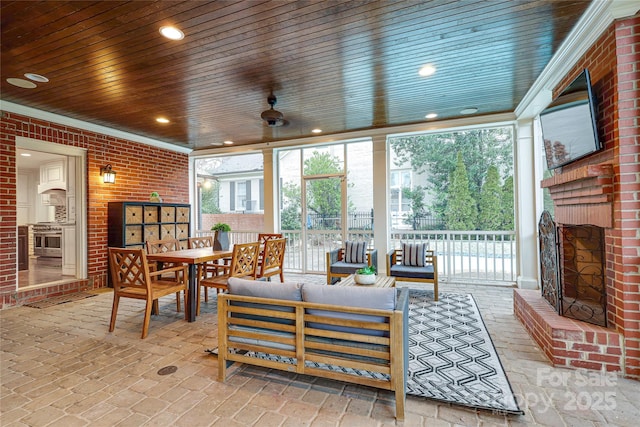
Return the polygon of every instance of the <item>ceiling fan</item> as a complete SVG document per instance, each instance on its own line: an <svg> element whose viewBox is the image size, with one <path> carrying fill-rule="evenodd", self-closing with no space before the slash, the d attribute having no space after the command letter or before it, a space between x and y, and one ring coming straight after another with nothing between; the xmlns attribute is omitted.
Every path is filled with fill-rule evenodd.
<svg viewBox="0 0 640 427"><path fill-rule="evenodd" d="M262 120L264 120L269 127L279 127L287 124L282 113L274 109L274 106L277 102L277 97L272 93L268 96L267 101L271 108L262 112L261 115Z"/></svg>

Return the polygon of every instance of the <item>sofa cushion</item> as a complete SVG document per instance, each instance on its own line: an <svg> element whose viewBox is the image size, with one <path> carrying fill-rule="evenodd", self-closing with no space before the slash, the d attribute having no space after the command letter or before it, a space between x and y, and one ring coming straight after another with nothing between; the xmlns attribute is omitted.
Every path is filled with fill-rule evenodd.
<svg viewBox="0 0 640 427"><path fill-rule="evenodd" d="M298 283L276 283L243 279L241 278L231 277L228 281L228 289L230 294L277 299L296 301L302 301L302 284Z"/></svg>
<svg viewBox="0 0 640 427"><path fill-rule="evenodd" d="M402 264L406 266L411 266L424 267L425 263L427 244L425 243L402 243Z"/></svg>
<svg viewBox="0 0 640 427"><path fill-rule="evenodd" d="M396 288L378 288L350 286L313 285L305 284L302 289L303 301L322 304L379 309L392 311L395 307L396 301ZM314 309L307 309L307 314L349 320L354 320L379 323L388 321L385 317L346 312L342 312ZM358 328L320 323L309 322L309 327L327 330L377 336L389 336L383 331L378 331L365 328Z"/></svg>
<svg viewBox="0 0 640 427"><path fill-rule="evenodd" d="M395 264L390 267L390 276L401 277L423 279L434 279L434 270L433 265L429 265L422 267L408 266L399 264Z"/></svg>
<svg viewBox="0 0 640 427"><path fill-rule="evenodd" d="M330 269L331 273L338 274L354 274L358 269L366 267L368 263L349 263L341 261L331 264Z"/></svg>
<svg viewBox="0 0 640 427"><path fill-rule="evenodd" d="M228 281L228 290L230 294L273 299L296 301L302 301L301 284L297 283L275 283L264 281L257 281L231 277ZM256 308L291 313L295 311L294 307L280 305L252 303L232 301L231 305L238 306ZM262 321L264 322L282 324L295 324L295 321L273 317L245 314L233 313L232 316L236 317Z"/></svg>
<svg viewBox="0 0 640 427"><path fill-rule="evenodd" d="M361 242L345 241L345 252L344 261L347 263L367 263L366 250L366 242Z"/></svg>

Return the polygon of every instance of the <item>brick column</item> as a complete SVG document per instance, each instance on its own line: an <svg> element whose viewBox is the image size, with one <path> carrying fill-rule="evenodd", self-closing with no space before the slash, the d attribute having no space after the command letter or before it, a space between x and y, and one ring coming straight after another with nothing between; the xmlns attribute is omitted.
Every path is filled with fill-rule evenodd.
<svg viewBox="0 0 640 427"><path fill-rule="evenodd" d="M614 204L614 217L615 229L619 232L613 237L614 255L609 261L615 274L611 278L615 292L616 306L615 321L619 330L621 329L625 340L626 372L628 376L640 379L640 215L640 89L638 76L640 72L640 14L634 17L616 22L615 27L616 52L618 81L617 88L617 132L618 142L614 155L617 159L617 172L618 197Z"/></svg>

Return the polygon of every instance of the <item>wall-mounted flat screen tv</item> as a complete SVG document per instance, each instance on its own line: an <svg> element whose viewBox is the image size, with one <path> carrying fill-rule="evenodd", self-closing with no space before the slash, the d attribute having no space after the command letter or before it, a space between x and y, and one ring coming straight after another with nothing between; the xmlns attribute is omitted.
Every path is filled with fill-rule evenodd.
<svg viewBox="0 0 640 427"><path fill-rule="evenodd" d="M589 72L585 69L545 110L540 113L540 118L547 164L549 169L555 169L602 149L598 136L595 111L596 106L591 87Z"/></svg>

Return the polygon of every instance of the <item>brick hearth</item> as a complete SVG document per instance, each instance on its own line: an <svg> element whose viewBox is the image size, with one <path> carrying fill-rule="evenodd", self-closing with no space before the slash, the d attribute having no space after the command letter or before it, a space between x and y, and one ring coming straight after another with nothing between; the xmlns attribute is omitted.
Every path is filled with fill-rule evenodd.
<svg viewBox="0 0 640 427"><path fill-rule="evenodd" d="M538 290L515 289L514 294L514 313L546 355L554 366L612 371L623 371L622 335L614 330L560 316L540 294Z"/></svg>

